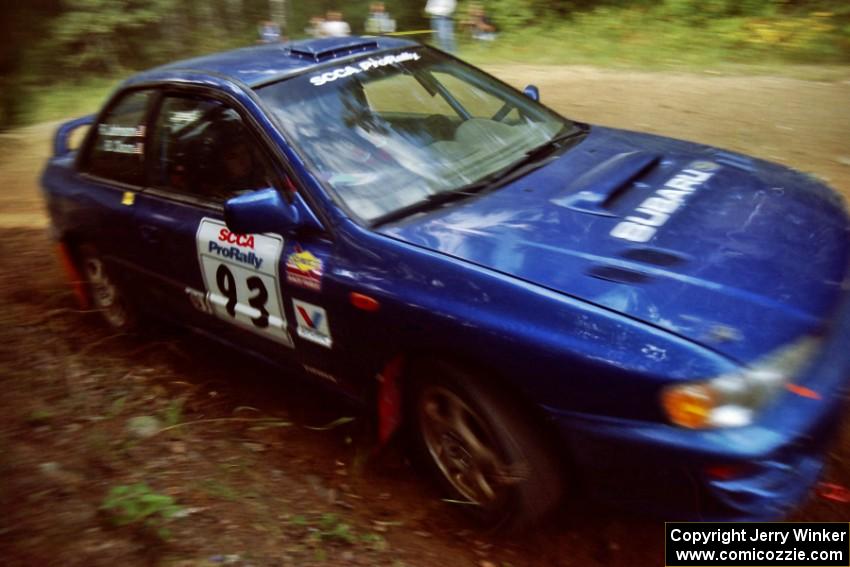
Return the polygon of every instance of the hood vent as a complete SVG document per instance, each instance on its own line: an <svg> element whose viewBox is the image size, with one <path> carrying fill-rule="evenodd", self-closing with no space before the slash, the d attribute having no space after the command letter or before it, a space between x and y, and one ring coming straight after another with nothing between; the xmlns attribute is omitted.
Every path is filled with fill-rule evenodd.
<svg viewBox="0 0 850 567"><path fill-rule="evenodd" d="M592 277L617 283L636 284L642 284L652 279L649 275L639 272L613 266L599 266L590 270L587 274Z"/></svg>
<svg viewBox="0 0 850 567"><path fill-rule="evenodd" d="M751 173L756 171L753 160L747 156L745 156L721 150L714 150L714 160L719 163L736 168L737 169Z"/></svg>
<svg viewBox="0 0 850 567"><path fill-rule="evenodd" d="M686 262L687 258L677 253L655 248L630 248L621 253L621 256L629 260L662 267L670 267Z"/></svg>
<svg viewBox="0 0 850 567"><path fill-rule="evenodd" d="M551 202L559 206L586 213L605 216L614 216L607 208L618 196L646 171L655 165L660 159L659 155L642 151L634 151L617 154L592 168L570 183L564 190L564 196L554 198Z"/></svg>

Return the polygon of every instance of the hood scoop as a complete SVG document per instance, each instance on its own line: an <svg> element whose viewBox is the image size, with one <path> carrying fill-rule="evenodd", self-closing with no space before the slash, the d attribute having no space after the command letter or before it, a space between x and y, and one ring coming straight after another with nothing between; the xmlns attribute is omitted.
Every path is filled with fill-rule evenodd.
<svg viewBox="0 0 850 567"><path fill-rule="evenodd" d="M631 151L617 154L597 165L568 184L563 191L564 195L550 200L553 204L581 212L604 216L614 216L608 209L609 204L636 179L660 160L659 154L642 151Z"/></svg>

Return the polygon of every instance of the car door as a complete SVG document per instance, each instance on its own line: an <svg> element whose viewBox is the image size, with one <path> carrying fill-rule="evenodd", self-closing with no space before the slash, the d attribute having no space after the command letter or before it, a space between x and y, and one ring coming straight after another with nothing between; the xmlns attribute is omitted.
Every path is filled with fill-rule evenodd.
<svg viewBox="0 0 850 567"><path fill-rule="evenodd" d="M163 308L189 324L275 360L297 359L304 367L323 377L332 376L332 338L327 310L314 296L321 293L323 274L329 260L331 241L322 234L304 235L298 238L280 234L237 234L226 228L222 207L228 198L270 187L294 186L273 163L272 153L235 107L205 95L167 92L161 97L153 124L150 173L151 187L144 192L136 206L140 228L150 241L144 263L159 278Z"/></svg>
<svg viewBox="0 0 850 567"><path fill-rule="evenodd" d="M107 262L121 266L124 273L134 270L140 242L135 227L135 201L145 186L145 149L148 141L147 122L155 91L142 89L127 91L117 96L103 112L89 134L78 161L76 174L68 181L73 202L63 206L77 228L76 238L96 247L99 253ZM128 284L138 283L135 277L124 277Z"/></svg>

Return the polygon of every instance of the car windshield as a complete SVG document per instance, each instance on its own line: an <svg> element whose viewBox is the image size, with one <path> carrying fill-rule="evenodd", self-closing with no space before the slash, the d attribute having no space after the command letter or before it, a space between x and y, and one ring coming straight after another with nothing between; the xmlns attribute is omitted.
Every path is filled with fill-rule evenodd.
<svg viewBox="0 0 850 567"><path fill-rule="evenodd" d="M258 93L273 112L281 127L322 181L350 211L365 222L373 222L489 178L523 160L530 151L578 127L476 69L427 48L413 48L359 59L323 68L259 88Z"/></svg>

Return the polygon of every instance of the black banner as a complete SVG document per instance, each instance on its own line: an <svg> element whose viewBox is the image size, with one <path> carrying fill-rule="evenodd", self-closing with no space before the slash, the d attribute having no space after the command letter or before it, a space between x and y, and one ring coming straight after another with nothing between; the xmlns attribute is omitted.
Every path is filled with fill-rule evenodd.
<svg viewBox="0 0 850 567"><path fill-rule="evenodd" d="M666 567L691 567L714 566L741 567L779 567L783 566L816 567L850 567L850 523L785 522L749 523L691 523L666 523L665 563Z"/></svg>

